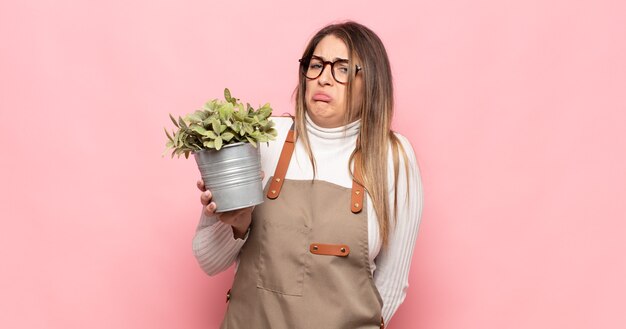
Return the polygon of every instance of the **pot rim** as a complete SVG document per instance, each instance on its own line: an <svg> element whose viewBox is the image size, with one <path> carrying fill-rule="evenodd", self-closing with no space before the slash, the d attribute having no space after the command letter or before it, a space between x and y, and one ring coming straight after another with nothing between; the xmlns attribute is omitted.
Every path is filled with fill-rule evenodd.
<svg viewBox="0 0 626 329"><path fill-rule="evenodd" d="M245 142L241 141L243 142L239 142L231 144L224 145L220 150L206 148L198 151L193 151L192 154L194 154L202 152L207 152L211 151L214 152L218 152L222 150L223 149L231 147L238 146L245 144L250 144L249 142Z"/></svg>

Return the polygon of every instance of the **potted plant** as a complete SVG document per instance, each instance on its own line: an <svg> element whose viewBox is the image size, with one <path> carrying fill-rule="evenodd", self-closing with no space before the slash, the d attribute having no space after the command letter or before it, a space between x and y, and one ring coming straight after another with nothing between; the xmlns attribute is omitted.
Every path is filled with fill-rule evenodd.
<svg viewBox="0 0 626 329"><path fill-rule="evenodd" d="M218 206L217 212L230 211L263 203L263 191L258 143L274 140L277 134L273 123L269 118L273 110L268 103L256 109L231 96L230 91L226 88L224 92L225 101L214 99L204 104L203 108L176 120L170 113L170 117L176 128L171 134L165 129L167 137L166 150L172 149L171 157L184 155L186 159L193 153L206 187L212 192L212 198Z"/></svg>

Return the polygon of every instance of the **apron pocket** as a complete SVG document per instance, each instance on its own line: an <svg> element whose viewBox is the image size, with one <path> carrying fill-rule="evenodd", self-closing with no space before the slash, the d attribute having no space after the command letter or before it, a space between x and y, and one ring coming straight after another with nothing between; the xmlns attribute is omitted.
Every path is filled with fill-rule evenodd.
<svg viewBox="0 0 626 329"><path fill-rule="evenodd" d="M308 244L310 228L293 226L264 220L262 225L263 231L259 234L260 246L258 265L258 275L257 288L263 289L286 295L298 296L302 296L303 292L303 287L307 263L306 259L308 255Z"/></svg>

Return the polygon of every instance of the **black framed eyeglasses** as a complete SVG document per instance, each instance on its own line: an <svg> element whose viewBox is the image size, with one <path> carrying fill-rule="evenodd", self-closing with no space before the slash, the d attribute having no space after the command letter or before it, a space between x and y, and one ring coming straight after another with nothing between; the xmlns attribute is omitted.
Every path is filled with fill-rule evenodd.
<svg viewBox="0 0 626 329"><path fill-rule="evenodd" d="M347 83L352 75L357 76L355 75L363 68L358 65L354 65L354 67L350 67L348 59L338 59L333 62L329 61L325 61L321 58L313 55L309 60L305 59L299 59L302 74L308 79L313 80L319 78L325 69L326 65L330 65L331 69L331 74L336 82L343 84Z"/></svg>

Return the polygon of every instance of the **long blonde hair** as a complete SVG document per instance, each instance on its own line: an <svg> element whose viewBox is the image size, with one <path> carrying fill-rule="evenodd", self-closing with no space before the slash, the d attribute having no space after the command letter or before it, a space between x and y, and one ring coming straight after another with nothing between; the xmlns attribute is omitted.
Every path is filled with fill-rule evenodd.
<svg viewBox="0 0 626 329"><path fill-rule="evenodd" d="M385 247L388 242L391 218L396 222L398 205L397 184L394 184L394 211L392 216L389 205L388 185L388 153L391 148L395 182L398 178L399 168L399 156L403 155L408 186L408 161L406 153L400 142L391 129L391 124L394 108L392 75L388 57L381 39L368 28L355 22L348 21L343 23L328 25L315 34L305 49L302 58L302 65L307 65L318 43L326 36L333 35L344 42L350 55L350 67L354 67L354 59L358 58L363 69L358 73L363 75L363 100L360 108L353 108L352 83L355 76L351 76L346 86L346 103L347 109L344 120L344 125L356 118L361 118L361 125L356 147L350 158L349 167L352 176L351 164L360 166L363 178L362 184L371 198L378 220L380 237ZM299 73L299 84L294 92L296 100L295 115L296 130L308 153L315 174L316 166L305 127L305 120L306 103L305 99L306 85L306 77ZM356 152L361 152L360 162L355 161Z"/></svg>

